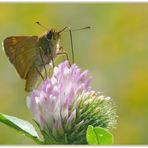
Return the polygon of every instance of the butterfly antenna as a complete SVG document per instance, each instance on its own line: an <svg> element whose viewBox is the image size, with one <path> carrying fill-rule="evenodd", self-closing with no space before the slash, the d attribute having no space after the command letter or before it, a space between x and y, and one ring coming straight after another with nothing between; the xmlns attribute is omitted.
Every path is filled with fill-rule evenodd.
<svg viewBox="0 0 148 148"><path fill-rule="evenodd" d="M92 29L90 28L92 27L88 26L81 28L75 29L71 29L69 28L71 27L66 27L68 26L64 27L61 31L60 29L59 33L63 32L67 32L66 28L67 29L69 29L72 31L78 31L88 29Z"/></svg>
<svg viewBox="0 0 148 148"><path fill-rule="evenodd" d="M49 29L41 24L40 22L36 22L36 24L37 24L43 28L48 31Z"/></svg>
<svg viewBox="0 0 148 148"><path fill-rule="evenodd" d="M88 29L92 29L91 28L90 26L87 26L82 28L76 29L72 29L72 31L76 31Z"/></svg>
<svg viewBox="0 0 148 148"><path fill-rule="evenodd" d="M67 29L69 28L67 26L65 27L58 32L60 34L62 32L63 32Z"/></svg>

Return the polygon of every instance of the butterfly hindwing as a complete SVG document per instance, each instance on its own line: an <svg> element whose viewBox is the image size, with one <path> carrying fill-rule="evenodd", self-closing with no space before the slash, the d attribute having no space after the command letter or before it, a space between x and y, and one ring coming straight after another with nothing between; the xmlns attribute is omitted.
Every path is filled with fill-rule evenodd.
<svg viewBox="0 0 148 148"><path fill-rule="evenodd" d="M42 73L43 67L44 66L33 67L35 66L33 66L28 73L26 77L26 81L25 88L26 91L32 91L34 88L36 83L40 76L40 74L38 72L39 70L41 74ZM37 70L36 68L38 68L38 71Z"/></svg>

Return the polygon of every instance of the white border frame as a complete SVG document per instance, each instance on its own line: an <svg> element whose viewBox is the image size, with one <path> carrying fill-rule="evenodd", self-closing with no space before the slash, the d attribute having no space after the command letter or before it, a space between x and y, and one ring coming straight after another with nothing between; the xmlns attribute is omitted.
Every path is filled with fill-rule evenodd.
<svg viewBox="0 0 148 148"><path fill-rule="evenodd" d="M62 3L60 2L65 3L65 2L68 3L66 2L71 3L79 3L77 2L86 3L94 3L98 2L103 3L123 3L127 2L130 3L128 2L132 3L136 3L134 2L139 3L148 2L148 0L0 0L0 2L7 3L12 2L27 3L33 3L31 2L36 3L45 3L49 2L50 4L50 2L55 3Z"/></svg>

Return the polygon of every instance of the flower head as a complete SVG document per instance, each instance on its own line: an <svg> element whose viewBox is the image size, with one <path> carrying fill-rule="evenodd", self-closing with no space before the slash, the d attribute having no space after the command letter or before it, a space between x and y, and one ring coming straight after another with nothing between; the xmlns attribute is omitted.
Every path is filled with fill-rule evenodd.
<svg viewBox="0 0 148 148"><path fill-rule="evenodd" d="M40 85L37 90L34 90L28 98L27 101L28 106L32 113L35 121L37 122L47 143L77 143L79 144L86 143L85 135L86 129L89 124L94 125L105 127L109 129L113 127L115 123L113 122L116 116L113 110L112 112L113 107L111 101L103 96L93 91L90 85L91 78L88 75L88 71L81 72L80 68L74 63L70 68L67 60L58 66L54 68L53 76L49 79L49 78L44 81Z"/></svg>

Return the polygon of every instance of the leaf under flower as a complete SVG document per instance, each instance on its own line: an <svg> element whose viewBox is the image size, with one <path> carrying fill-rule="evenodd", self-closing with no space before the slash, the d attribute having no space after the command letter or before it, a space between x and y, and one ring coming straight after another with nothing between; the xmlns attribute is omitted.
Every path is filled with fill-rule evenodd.
<svg viewBox="0 0 148 148"><path fill-rule="evenodd" d="M87 129L86 137L88 144L92 145L96 145L100 144L102 145L113 144L113 136L107 129L99 127L94 127L90 125L89 125Z"/></svg>
<svg viewBox="0 0 148 148"><path fill-rule="evenodd" d="M11 116L4 114L0 113L0 122L1 122L18 131L32 139L36 142L36 143L41 144L42 142L37 133L35 129L32 124L27 121L17 118L13 116Z"/></svg>

